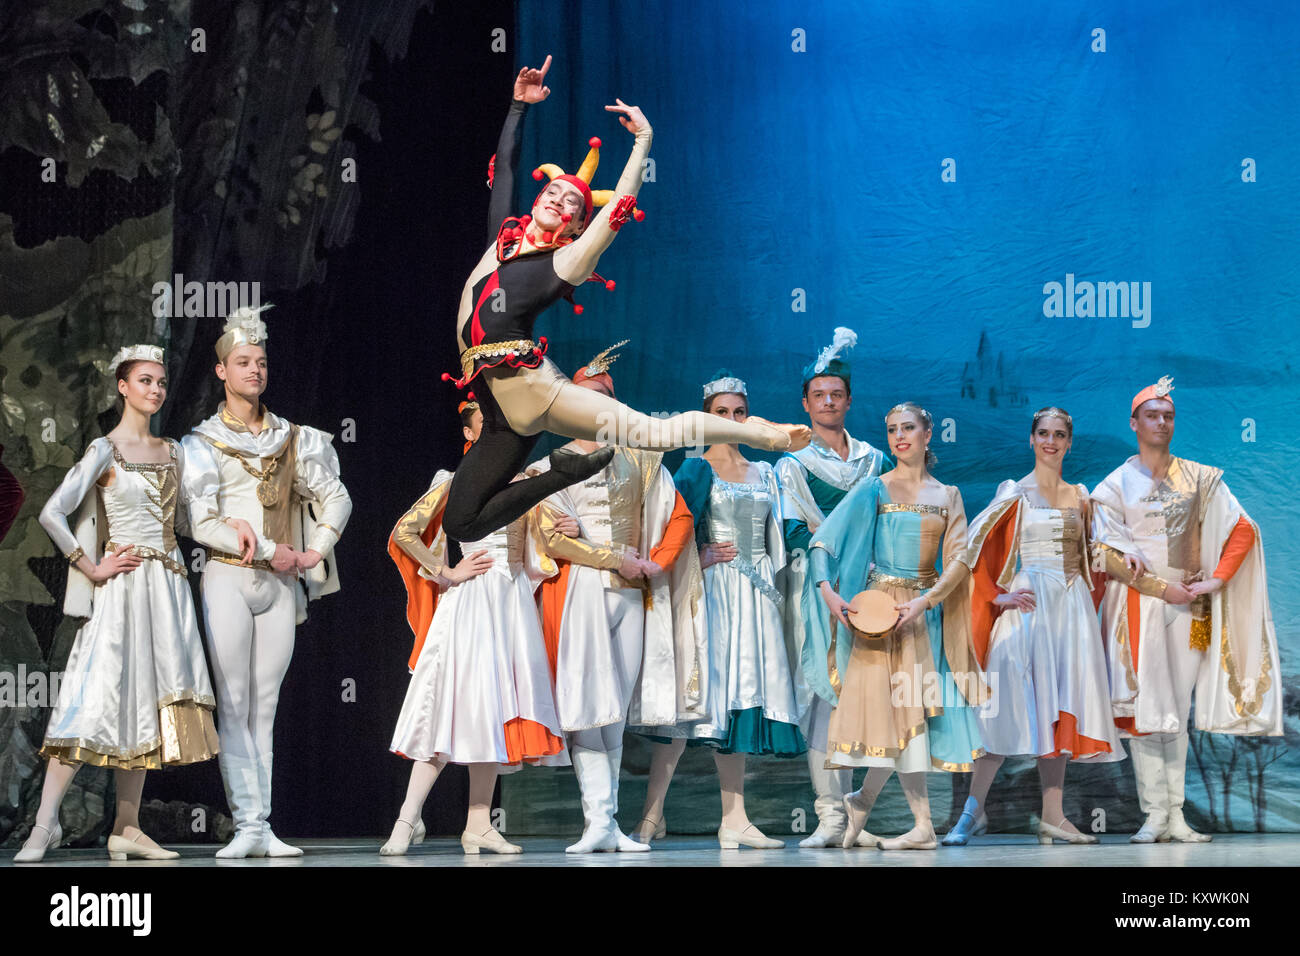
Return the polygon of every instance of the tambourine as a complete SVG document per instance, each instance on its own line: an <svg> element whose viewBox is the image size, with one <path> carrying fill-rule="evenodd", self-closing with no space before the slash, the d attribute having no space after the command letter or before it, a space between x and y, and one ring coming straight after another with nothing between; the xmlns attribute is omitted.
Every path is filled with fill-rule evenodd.
<svg viewBox="0 0 1300 956"><path fill-rule="evenodd" d="M893 628L899 617L895 600L884 591L876 590L865 590L858 593L851 601L847 613L848 619L855 629L868 636L882 636Z"/></svg>

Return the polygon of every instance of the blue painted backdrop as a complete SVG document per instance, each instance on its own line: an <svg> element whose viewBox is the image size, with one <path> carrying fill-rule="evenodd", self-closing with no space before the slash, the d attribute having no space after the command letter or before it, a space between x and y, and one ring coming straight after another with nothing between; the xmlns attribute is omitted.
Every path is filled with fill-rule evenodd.
<svg viewBox="0 0 1300 956"><path fill-rule="evenodd" d="M586 314L555 308L539 327L568 371L614 340L633 339L615 371L620 397L648 410L696 407L700 384L722 365L748 380L755 414L800 421L799 370L842 324L858 331L850 431L883 446L882 413L901 399L917 399L950 427L935 442L938 478L960 486L971 514L987 503L997 482L1029 471L1028 428L1031 410L1050 403L1069 409L1077 426L1065 477L1093 486L1134 450L1127 414L1131 394L1162 375L1174 376L1179 414L1175 453L1225 467L1227 484L1261 525L1286 682L1293 687L1300 664L1300 530L1293 477L1300 395L1294 382L1300 230L1293 172L1300 143L1300 13L1273 2L1021 3L723 3L716 0L659 0L651 4L580 2L521 4L516 65L536 65L553 53L552 96L529 115L523 164L552 161L574 170L592 134L606 142L596 187L613 187L631 139L602 108L616 96L641 107L655 128L653 178L640 193L647 220L627 226L600 266L619 286L612 294L591 283L579 293ZM1150 283L1145 318L1046 316L1044 284L1065 281ZM1267 827L1300 829L1300 764L1293 747L1266 771ZM1246 775L1238 771L1234 803L1223 826L1253 827ZM1206 811L1216 775L1191 761L1189 799ZM530 204L537 185L525 178L520 209Z"/></svg>

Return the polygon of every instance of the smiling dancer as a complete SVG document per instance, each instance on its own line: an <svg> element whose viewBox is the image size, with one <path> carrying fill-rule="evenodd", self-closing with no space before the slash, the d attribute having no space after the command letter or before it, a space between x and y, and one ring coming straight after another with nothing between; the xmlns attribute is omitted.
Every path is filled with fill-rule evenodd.
<svg viewBox="0 0 1300 956"><path fill-rule="evenodd" d="M1141 809L1147 816L1132 842L1206 842L1212 838L1189 827L1183 813L1189 713L1194 689L1196 729L1229 735L1282 735L1282 690L1277 645L1270 611L1259 528L1226 487L1221 469L1176 457L1170 451L1175 421L1172 379L1167 376L1133 396L1129 425L1138 440L1138 451L1094 489L1094 560L1110 574L1102 610L1103 631L1107 644L1113 707L1117 725L1128 736Z"/></svg>
<svg viewBox="0 0 1300 956"><path fill-rule="evenodd" d="M222 858L300 855L302 851L279 840L270 829L274 721L280 686L291 660L296 625L306 619L307 600L339 589L331 554L351 513L351 501L339 477L338 461L328 433L292 424L270 412L260 401L268 382L267 329L255 310L240 310L230 316L216 346L216 374L224 385L225 399L214 416L199 424L184 440L192 536L209 550L201 584L209 649L217 690L221 753L219 761L237 836L216 855ZM232 547L228 524L237 518L247 522L256 534L251 556Z"/></svg>
<svg viewBox="0 0 1300 956"><path fill-rule="evenodd" d="M114 769L116 811L107 849L111 859L171 859L180 854L163 849L140 830L139 809L146 770L209 760L218 750L212 715L214 700L176 531L184 532L186 498L180 480L184 465L176 443L149 434L150 417L162 406L167 391L162 348L142 344L118 351L110 367L123 403L120 423L106 436L92 441L81 461L72 468L41 511L40 522L70 563L64 613L89 619L77 632L41 750L48 763L35 825L14 862L37 862L60 843L59 806L81 763ZM226 530L233 548L252 531L240 522Z"/></svg>
<svg viewBox="0 0 1300 956"><path fill-rule="evenodd" d="M857 484L892 465L881 451L849 434L844 424L851 405L851 369L843 354L857 343L856 333L844 327L834 329L833 341L802 371L803 406L810 418L814 438L808 447L779 458L775 467L780 486L786 549L792 557L780 576L784 583L786 640L789 647L802 731L808 742L807 762L816 800L817 829L799 843L802 848L840 847L845 825L843 800L851 785L851 769L826 770L826 741L831 703L810 690L800 664L808 614L828 614L821 601L805 606L802 600L807 548L823 521Z"/></svg>
<svg viewBox="0 0 1300 956"><path fill-rule="evenodd" d="M776 425L754 418L739 424L694 411L662 419L647 416L598 391L576 387L545 355L547 340L532 338L537 315L590 279L602 281L592 270L627 220L641 218L635 202L652 138L652 129L639 108L618 101L607 107L636 141L614 191L594 191L589 187L599 159L597 138L576 175L548 163L535 170L535 178L549 177L527 216L510 216L524 116L531 105L544 101L551 91L543 84L552 59L548 56L540 70L523 68L515 81L513 98L493 161L486 250L464 285L456 325L462 368L454 383L463 389L477 379L476 393L484 415L483 433L452 479L443 525L455 539L477 539L514 520L552 493L601 471L613 458L613 447L602 447L585 454L566 448L551 453L549 470L523 481L512 482L542 430L585 441L609 442L660 451L719 442L738 442L777 451L803 447L811 437L806 426Z"/></svg>

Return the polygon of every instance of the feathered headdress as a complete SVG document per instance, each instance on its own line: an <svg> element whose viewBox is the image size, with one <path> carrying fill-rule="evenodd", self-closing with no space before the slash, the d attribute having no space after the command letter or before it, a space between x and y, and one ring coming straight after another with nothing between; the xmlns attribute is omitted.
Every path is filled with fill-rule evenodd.
<svg viewBox="0 0 1300 956"><path fill-rule="evenodd" d="M851 329L844 327L838 327L834 330L832 342L821 350L816 360L804 368L802 376L804 384L817 377L824 375L840 377L848 384L851 372L847 361L839 356L852 348L857 344L857 334Z"/></svg>
<svg viewBox="0 0 1300 956"><path fill-rule="evenodd" d="M586 365L575 372L573 379L575 384L590 380L598 380L606 386L612 396L614 392L612 377L608 373L609 369L619 356L615 351L628 343L631 340L623 340L603 350L590 360Z"/></svg>
<svg viewBox="0 0 1300 956"><path fill-rule="evenodd" d="M231 312L227 317L222 336L218 339L215 348L218 359L223 362L233 349L242 345L264 345L269 336L266 324L260 317L260 313L272 308L271 303L256 307L243 306Z"/></svg>

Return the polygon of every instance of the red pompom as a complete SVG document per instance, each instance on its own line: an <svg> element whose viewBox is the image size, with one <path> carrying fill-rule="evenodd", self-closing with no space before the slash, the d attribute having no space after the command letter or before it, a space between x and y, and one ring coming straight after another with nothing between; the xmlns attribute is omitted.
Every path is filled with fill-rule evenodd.
<svg viewBox="0 0 1300 956"><path fill-rule="evenodd" d="M533 178L538 181L542 180L545 174L540 168L535 168L532 174Z"/></svg>
<svg viewBox="0 0 1300 956"><path fill-rule="evenodd" d="M538 344L544 347L547 345L548 340L546 336L541 336L538 340Z"/></svg>
<svg viewBox="0 0 1300 956"><path fill-rule="evenodd" d="M566 213L561 216L562 221L566 224L572 221L572 215Z"/></svg>
<svg viewBox="0 0 1300 956"><path fill-rule="evenodd" d="M451 374L443 372L441 376L442 381L446 382L451 380Z"/></svg>
<svg viewBox="0 0 1300 956"><path fill-rule="evenodd" d="M584 307L580 304L573 304L573 311L575 315L580 315L584 312Z"/></svg>
<svg viewBox="0 0 1300 956"><path fill-rule="evenodd" d="M467 393L467 401L475 401L476 397L474 392L471 391Z"/></svg>
<svg viewBox="0 0 1300 956"><path fill-rule="evenodd" d="M638 222L644 221L645 216L644 211L638 208L633 211L633 219Z"/></svg>
<svg viewBox="0 0 1300 956"><path fill-rule="evenodd" d="M543 231L542 236L544 243L550 243L553 241L554 235L551 231Z"/></svg>
<svg viewBox="0 0 1300 956"><path fill-rule="evenodd" d="M592 137L589 141L589 146L593 148L600 148L602 144L600 138L596 137Z"/></svg>
<svg viewBox="0 0 1300 956"><path fill-rule="evenodd" d="M609 291L613 291L615 288L615 284L614 280L607 280L605 283L605 288Z"/></svg>

